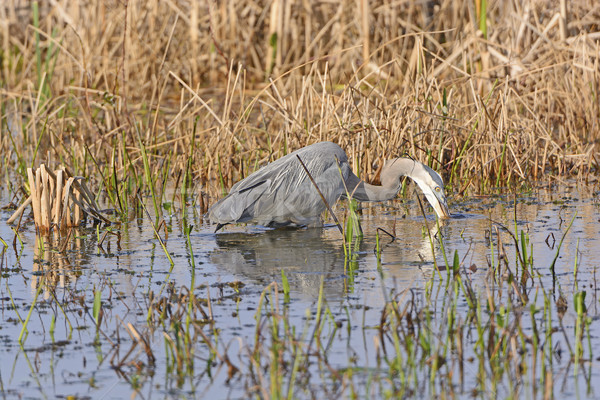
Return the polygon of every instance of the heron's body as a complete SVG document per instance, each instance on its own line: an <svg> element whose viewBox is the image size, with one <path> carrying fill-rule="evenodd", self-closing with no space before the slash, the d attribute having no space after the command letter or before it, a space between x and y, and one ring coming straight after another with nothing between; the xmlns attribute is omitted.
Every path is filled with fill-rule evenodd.
<svg viewBox="0 0 600 400"><path fill-rule="evenodd" d="M211 207L208 214L211 221L221 226L231 223L252 223L272 227L278 227L292 224L314 226L320 225L320 216L327 207L298 158L302 160L328 204L332 206L341 196L345 196L346 188L353 198L359 201L384 201L396 196L401 187L401 177L405 175L416 181L441 217L448 215L441 177L427 166L407 158L399 158L388 161L383 168L381 176L382 186L374 186L361 181L351 170L345 152L336 144L329 142L321 142L300 149L281 158L260 169L233 186L229 194Z"/></svg>

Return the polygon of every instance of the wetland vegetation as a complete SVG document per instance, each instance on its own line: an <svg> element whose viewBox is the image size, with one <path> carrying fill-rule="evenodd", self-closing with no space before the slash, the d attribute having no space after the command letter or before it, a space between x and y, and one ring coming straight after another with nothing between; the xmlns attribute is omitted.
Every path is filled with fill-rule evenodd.
<svg viewBox="0 0 600 400"><path fill-rule="evenodd" d="M472 0L416 2L336 0L327 2L259 1L10 1L0 4L0 337L3 353L0 368L0 393L6 398L230 397L235 398L598 398L600 353L598 268L600 256L600 5L595 1L496 1ZM269 230L255 226L229 226L217 235L203 215L236 182L263 165L307 144L331 140L346 150L352 168L364 180L377 183L382 160L406 154L432 167L443 176L453 219L439 222L408 182L398 199L375 206L342 201L333 211L343 228ZM47 220L49 232L36 228L38 213L28 208L11 223L6 222L28 198L39 199L39 221Z"/></svg>

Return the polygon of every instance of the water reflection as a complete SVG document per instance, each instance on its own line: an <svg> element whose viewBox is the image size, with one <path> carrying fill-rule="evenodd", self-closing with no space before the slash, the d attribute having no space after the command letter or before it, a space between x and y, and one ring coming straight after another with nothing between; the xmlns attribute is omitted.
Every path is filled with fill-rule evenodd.
<svg viewBox="0 0 600 400"><path fill-rule="evenodd" d="M217 249L211 252L209 256L211 263L221 266L232 274L263 284L267 284L274 280L281 281L281 270L283 269L290 283L291 289L305 297L314 297L318 295L321 278L324 277L326 282L326 295L336 297L344 293L344 254L342 240L337 230L327 228L325 229L285 229L269 230L258 233L224 233L216 235Z"/></svg>
<svg viewBox="0 0 600 400"><path fill-rule="evenodd" d="M448 227L444 224L439 225L435 223L428 222L429 228L429 233L422 220L403 220L398 222L393 231L388 233L395 233L396 239L391 241L389 236L384 233L380 233L380 238L382 245L382 262L384 265L401 264L425 264L433 266L434 257L433 254L439 254L441 250L439 242L439 234L443 237L448 233Z"/></svg>
<svg viewBox="0 0 600 400"><path fill-rule="evenodd" d="M391 228L395 233L397 239L390 243L389 236L380 233L382 247L381 262L384 275L388 283L394 285L399 291L418 286L429 279L435 271L435 263L441 271L446 270L446 261L452 266L455 251L458 251L462 268L468 268L473 265L477 270L487 266L486 254L489 249L489 243L484 232L489 229L490 223L485 215L470 213L460 212L453 213L453 218L439 224L435 221L428 220L429 233L422 218L415 217L397 220ZM365 258L366 264L373 264L375 257ZM377 227L369 226L366 232L373 232ZM443 250L447 251L444 259ZM439 240L443 241L443 248Z"/></svg>
<svg viewBox="0 0 600 400"><path fill-rule="evenodd" d="M345 268L344 259L343 239L336 228L316 229L283 229L254 232L224 233L216 235L216 249L210 252L209 263L216 265L242 280L248 279L260 285L266 285L273 281L281 282L281 269L284 271L290 283L292 293L296 293L303 297L317 299L321 277L325 278L325 293L328 299L340 298L354 291L354 278L362 276L367 271L376 271L374 232L377 227L372 225L369 221L364 221L363 227L367 233L364 240L354 243L353 254ZM418 268L424 267L425 272L432 271L434 264L434 253L438 263L442 260L441 251L438 235L448 235L450 228L443 224L439 226L429 220L431 241L422 220L404 220L382 228L398 237L390 243L391 237L380 231L382 247L382 264L387 276L393 276L401 284L405 282L414 283L416 277L423 277ZM369 291L374 290L379 295L381 290L377 287L369 287Z"/></svg>
<svg viewBox="0 0 600 400"><path fill-rule="evenodd" d="M41 236L36 235L33 247L33 260L31 282L31 293L33 297L41 284L44 284L44 299L49 299L52 293L57 287L64 288L72 282L76 282L81 273L81 260L87 261L91 252L87 251L81 238L81 233L79 229L73 229L70 235L65 239L56 234ZM81 255L75 265L72 264L69 258L66 254L66 251Z"/></svg>

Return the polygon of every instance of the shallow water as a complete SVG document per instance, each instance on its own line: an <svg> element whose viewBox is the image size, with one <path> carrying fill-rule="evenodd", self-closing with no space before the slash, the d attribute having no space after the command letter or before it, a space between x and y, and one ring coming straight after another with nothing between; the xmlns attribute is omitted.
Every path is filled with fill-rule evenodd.
<svg viewBox="0 0 600 400"><path fill-rule="evenodd" d="M532 305L540 309L518 325L528 339L544 320L544 293L550 296L552 325L552 387L555 397L600 398L600 388L593 387L600 377L600 325L597 282L600 264L600 209L597 188L569 185L541 188L525 196L489 196L450 203L453 218L437 227L430 210L427 222L433 238L433 252L426 226L415 200L397 201L364 209L362 224L365 235L351 262L346 264L342 238L337 228L268 230L257 227L229 227L215 235L212 227L197 220L191 234L193 259L176 216L166 222L170 229L166 244L175 264L171 267L148 222L141 220L110 228L121 233L120 243L111 234L100 249L94 228L76 230L63 256L55 250L61 245L49 246L42 252L30 221L21 230L22 245L13 242L14 233L5 223L11 212L0 211L0 237L9 244L2 254L0 292L2 359L0 366L0 389L9 397L40 398L66 397L121 398L136 393L143 398L179 397L246 397L248 392L259 393L236 375L229 382L226 367L215 361L209 375L206 371L208 348L198 343L194 373L181 380L169 369L162 326L148 328L149 293L157 297L183 293L195 279L195 296L210 300L210 309L219 332L217 348L239 366L244 366L246 348L255 341L257 311L264 288L275 280L282 289L282 269L290 284L290 300L285 304L290 323L300 332L314 317L322 281L326 307L339 328L329 323L330 340L326 347L327 364L338 371L354 367L354 390L362 397L379 397L386 392L387 384L370 385L376 375L387 376L376 356L382 345L378 341L383 308L391 298L428 310L434 323L444 320L448 301L443 289L449 278L446 271L436 274L436 266L445 269L440 236L450 265L456 250L461 263L461 275L482 303L492 295L498 305L514 301L508 294L507 270L519 276L515 244L509 232L527 235L533 260L533 277L519 287L527 299L526 310ZM508 374L493 384L482 385L478 378L486 367L476 364L477 328L465 324L470 333L466 337L461 385L449 378L448 388L440 382L430 385L426 362L418 369L411 395L430 397L449 390L459 397L504 398L511 394L541 399L540 365L528 365L517 385ZM573 302L574 293L585 291L589 330L583 334L583 362L575 369L568 350L576 345L575 330L577 316ZM314 371L306 387L296 389L293 397L311 397L327 386L327 373ZM145 337L155 360L153 365L141 345L131 349L136 335L126 328L129 322ZM472 318L467 297L457 294L456 316L464 322ZM98 332L93 316L94 292L100 290L104 314ZM378 227L397 236L393 242L381 231L381 264L377 262L375 234ZM322 395L351 397L351 390L341 385ZM563 316L558 312L563 298L568 306ZM18 339L30 312L22 344ZM554 277L549 269L558 251ZM560 242L572 219L573 223L559 250ZM493 314L489 307L482 307L484 314ZM502 258L500 272L494 267Z"/></svg>

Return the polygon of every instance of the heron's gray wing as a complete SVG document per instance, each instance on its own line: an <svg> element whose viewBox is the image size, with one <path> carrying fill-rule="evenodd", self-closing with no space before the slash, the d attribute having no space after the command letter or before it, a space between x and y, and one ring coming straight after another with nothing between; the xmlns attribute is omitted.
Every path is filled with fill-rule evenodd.
<svg viewBox="0 0 600 400"><path fill-rule="evenodd" d="M290 154L275 161L256 171L244 179L234 184L229 193L226 197L220 200L211 207L208 212L209 218L213 223L225 224L239 222L247 222L253 220L253 215L254 205L257 199L261 197L272 185L273 178L279 174L279 171L286 169L292 154Z"/></svg>
<svg viewBox="0 0 600 400"><path fill-rule="evenodd" d="M257 199L252 211L253 220L262 225L294 223L299 224L308 224L318 219L321 213L327 208L315 186L316 184L328 205L333 206L345 189L343 182L349 172L349 165L345 162L341 163L339 168L333 155L316 157L306 157L302 160L316 183L313 183L297 158L293 160L273 178L269 188Z"/></svg>
<svg viewBox="0 0 600 400"><path fill-rule="evenodd" d="M255 203L261 196L269 194L269 191L273 190L273 182L277 177L282 178L281 171L288 170L288 165L292 159L292 153L277 160L256 171L244 179L234 184L227 196L214 204L208 212L210 221L222 224L240 222L246 222L254 220Z"/></svg>
<svg viewBox="0 0 600 400"><path fill-rule="evenodd" d="M209 219L213 222L224 224L236 222L244 222L243 217L247 209L251 208L256 201L267 189L270 185L271 181L267 179L256 182L251 185L246 185L240 190L233 190L225 197L213 205L209 211Z"/></svg>
<svg viewBox="0 0 600 400"><path fill-rule="evenodd" d="M346 179L349 169L346 156L342 149L334 143L323 142L300 149L277 160L260 169L233 186L229 195L217 202L209 211L209 218L213 221L221 224L237 222L255 222L263 225L295 223L316 218L326 207L298 159L300 157L328 201L332 205L343 191L342 179ZM336 162L336 157L340 162L342 176Z"/></svg>

